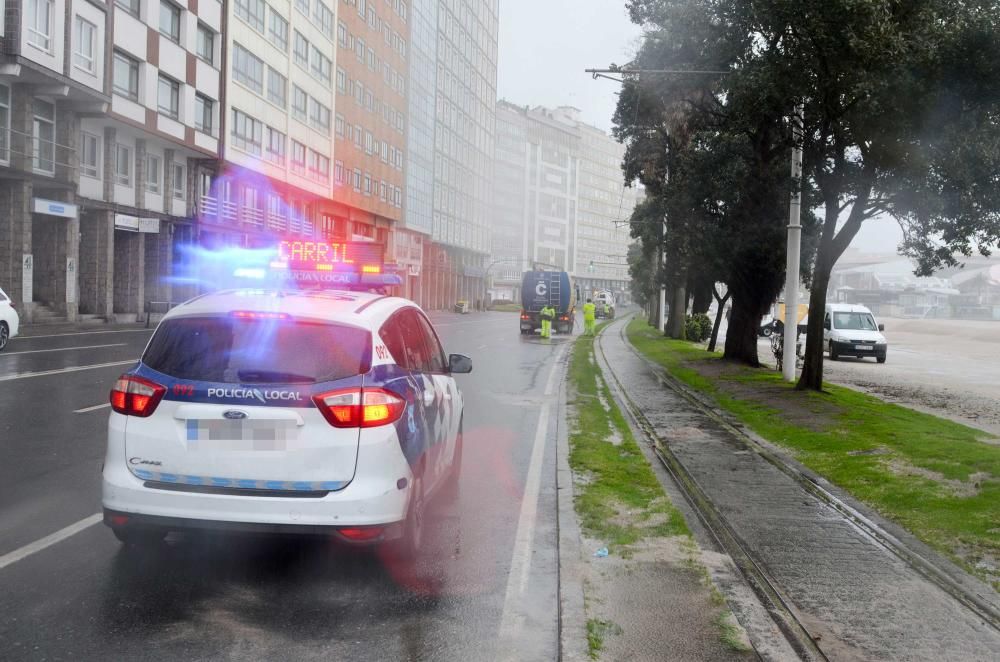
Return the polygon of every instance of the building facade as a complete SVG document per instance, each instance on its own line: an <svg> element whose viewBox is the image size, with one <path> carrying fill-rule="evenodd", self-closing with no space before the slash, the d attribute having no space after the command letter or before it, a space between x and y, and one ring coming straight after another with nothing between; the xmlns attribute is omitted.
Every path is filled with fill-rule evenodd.
<svg viewBox="0 0 1000 662"><path fill-rule="evenodd" d="M580 122L578 110L567 106L553 109L521 107L502 100L497 103L497 133L495 157L494 202L492 211L493 261L503 265L492 278L491 294L494 298L517 300L522 271L532 268L566 270L574 276L582 294L608 288L620 297L624 294L629 280L626 254L629 241L628 222L640 192L625 186L620 166L624 149L600 129Z"/></svg>
<svg viewBox="0 0 1000 662"><path fill-rule="evenodd" d="M222 14L219 0L203 0L183 6L162 0L120 0L113 4L84 0L26 0L5 5L0 87L0 166L4 173L0 204L12 211L0 236L0 274L28 322L94 318L134 320L143 312L147 301L172 299L173 258L178 244L191 236L191 183L204 159L212 161L218 152L217 128L221 85L218 64Z"/></svg>
<svg viewBox="0 0 1000 662"><path fill-rule="evenodd" d="M430 308L446 308L461 300L484 302L490 240L489 220L493 191L492 180L495 122L498 22L496 0L420 0L413 5L415 45L411 73L421 91L421 98L412 100L410 113L412 190L406 197L413 205L414 228L430 232L430 241L425 243L420 304Z"/></svg>

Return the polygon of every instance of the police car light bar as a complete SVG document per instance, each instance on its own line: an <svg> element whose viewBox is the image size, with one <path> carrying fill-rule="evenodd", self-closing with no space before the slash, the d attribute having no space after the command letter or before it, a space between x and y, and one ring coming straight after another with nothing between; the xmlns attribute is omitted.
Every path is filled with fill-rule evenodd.
<svg viewBox="0 0 1000 662"><path fill-rule="evenodd" d="M294 281L300 286L318 285L335 286L374 286L399 285L403 282L398 275L385 272L384 259L384 246L374 242L334 242L311 240L283 240L278 243L277 256L268 263L272 271Z"/></svg>

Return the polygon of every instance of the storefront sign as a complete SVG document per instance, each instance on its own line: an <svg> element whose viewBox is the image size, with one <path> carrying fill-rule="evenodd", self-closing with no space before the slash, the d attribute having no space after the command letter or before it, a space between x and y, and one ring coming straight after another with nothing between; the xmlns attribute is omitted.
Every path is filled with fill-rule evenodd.
<svg viewBox="0 0 1000 662"><path fill-rule="evenodd" d="M115 228L118 229L136 232L139 232L139 223L140 219L138 217L121 214L115 214Z"/></svg>
<svg viewBox="0 0 1000 662"><path fill-rule="evenodd" d="M156 218L138 218L138 231L141 233L160 233L160 219Z"/></svg>
<svg viewBox="0 0 1000 662"><path fill-rule="evenodd" d="M33 198L33 212L67 218L76 218L78 213L77 206L74 204L38 198Z"/></svg>

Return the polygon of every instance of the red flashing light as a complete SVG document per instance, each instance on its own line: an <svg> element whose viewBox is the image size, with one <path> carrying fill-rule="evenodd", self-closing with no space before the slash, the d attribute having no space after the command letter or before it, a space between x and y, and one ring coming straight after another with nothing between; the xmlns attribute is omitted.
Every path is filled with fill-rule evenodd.
<svg viewBox="0 0 1000 662"><path fill-rule="evenodd" d="M132 375L122 375L116 382L110 394L110 402L113 410L121 414L139 417L148 417L153 413L166 392L166 388L151 381Z"/></svg>
<svg viewBox="0 0 1000 662"><path fill-rule="evenodd" d="M362 268L362 273L369 274L381 274L382 270L381 266L377 265L364 265Z"/></svg>
<svg viewBox="0 0 1000 662"><path fill-rule="evenodd" d="M261 319L284 320L290 319L290 316L286 313L259 311L232 311L231 316L241 319Z"/></svg>
<svg viewBox="0 0 1000 662"><path fill-rule="evenodd" d="M384 527L345 527L337 529L338 533L350 541L355 542L365 542L372 541L382 536Z"/></svg>
<svg viewBox="0 0 1000 662"><path fill-rule="evenodd" d="M338 390L314 396L313 399L320 411L331 425L338 428L362 428L375 427L390 424L399 419L405 409L406 403L399 395L383 389L363 389L358 387Z"/></svg>

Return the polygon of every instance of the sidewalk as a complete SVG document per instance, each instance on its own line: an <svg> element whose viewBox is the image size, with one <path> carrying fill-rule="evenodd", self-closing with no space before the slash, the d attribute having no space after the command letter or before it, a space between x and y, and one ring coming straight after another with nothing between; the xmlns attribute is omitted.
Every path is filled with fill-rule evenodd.
<svg viewBox="0 0 1000 662"><path fill-rule="evenodd" d="M20 326L18 335L14 339L78 333L99 333L119 331L142 330L146 329L144 320L138 323L121 324L97 322L74 323L70 322L51 324L26 324ZM156 324L154 320L150 325L149 330L152 331Z"/></svg>
<svg viewBox="0 0 1000 662"><path fill-rule="evenodd" d="M636 354L621 334L627 320L620 320L605 330L600 339L601 349L631 403L652 426L659 443L666 445L727 522L733 534L786 600L792 611L829 659L995 660L1000 650L1000 634L919 571L873 539L827 503L812 495L794 478L771 463L733 431L664 383L668 378Z"/></svg>

